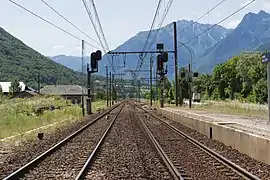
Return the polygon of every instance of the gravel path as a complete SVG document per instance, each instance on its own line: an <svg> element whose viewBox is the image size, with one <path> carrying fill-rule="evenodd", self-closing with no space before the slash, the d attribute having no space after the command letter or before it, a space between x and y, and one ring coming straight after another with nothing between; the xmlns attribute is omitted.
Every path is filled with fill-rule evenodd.
<svg viewBox="0 0 270 180"><path fill-rule="evenodd" d="M135 111L133 107L131 108L127 105L119 116L105 140L106 141L102 144L94 161L91 165L86 179L93 179L97 180L102 179L111 179L109 180L118 179L172 179L171 175L153 147L149 142L144 131L141 126L140 122L135 116Z"/></svg>

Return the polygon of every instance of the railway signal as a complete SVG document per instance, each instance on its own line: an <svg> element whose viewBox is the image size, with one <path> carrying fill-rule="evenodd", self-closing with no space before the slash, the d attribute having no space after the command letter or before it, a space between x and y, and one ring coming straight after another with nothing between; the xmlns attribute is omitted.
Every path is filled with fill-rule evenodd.
<svg viewBox="0 0 270 180"><path fill-rule="evenodd" d="M168 52L163 52L161 55L162 61L164 62L168 62Z"/></svg>
<svg viewBox="0 0 270 180"><path fill-rule="evenodd" d="M90 68L88 63L87 70L87 97L88 95L87 102L87 113L88 115L92 114L91 99L91 92L90 94L91 90L90 88L91 80L91 73L99 72L98 71L98 60L99 62L102 58L102 54L100 50L96 50L98 51L91 53L90 59L91 65L91 70L90 72Z"/></svg>
<svg viewBox="0 0 270 180"><path fill-rule="evenodd" d="M168 62L168 52L160 52L162 53L158 54L157 59L157 74L160 75L160 80L162 84L161 91L161 101L160 99L161 108L165 107L164 106L164 93L163 95L164 91L164 77L167 73L167 65L165 70L164 68L164 63Z"/></svg>
<svg viewBox="0 0 270 180"><path fill-rule="evenodd" d="M96 50L98 51L91 53L91 73L98 72L98 61L101 60L102 56L102 54L100 50Z"/></svg>
<svg viewBox="0 0 270 180"><path fill-rule="evenodd" d="M189 64L188 71L189 72L181 72L180 76L182 77L180 78L185 78L189 85L189 108L193 107L192 106L192 85L193 79L194 77L198 77L199 75L199 73L197 72L191 72L191 64Z"/></svg>

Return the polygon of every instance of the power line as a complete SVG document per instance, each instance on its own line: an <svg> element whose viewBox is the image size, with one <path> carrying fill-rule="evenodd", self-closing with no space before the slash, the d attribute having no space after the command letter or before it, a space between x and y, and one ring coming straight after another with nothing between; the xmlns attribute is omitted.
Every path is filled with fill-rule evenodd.
<svg viewBox="0 0 270 180"><path fill-rule="evenodd" d="M152 30L156 21L156 18L158 14L162 0L159 0L155 13L151 26L149 32L145 43L142 51L144 51L150 38L150 36L152 32Z"/></svg>
<svg viewBox="0 0 270 180"><path fill-rule="evenodd" d="M94 11L96 19L97 20L101 35L102 36L106 47L108 51L110 51L106 38L102 27L101 24L97 11L96 6L94 2L94 0L91 0L91 1Z"/></svg>
<svg viewBox="0 0 270 180"><path fill-rule="evenodd" d="M164 11L160 21L158 24L156 32L155 37L152 42L151 41L148 47L151 47L156 39L162 25L167 15L172 4L173 0L170 0L167 4L167 5ZM150 38L150 36L152 32L154 25L156 21L157 16L159 12L161 3L161 0L160 0L157 7L154 17L150 30L148 34L148 36L145 44L143 50L144 51L147 45ZM137 64L137 68L135 69L138 69L138 65L139 67L140 68L141 68L143 64L144 58L146 57L147 53L146 53L142 56L141 61L141 62ZM140 67L139 65L140 64Z"/></svg>
<svg viewBox="0 0 270 180"><path fill-rule="evenodd" d="M173 0L170 0L167 5L164 11L163 15L159 24L158 25L157 31L155 35L155 37L151 43L150 43L149 47L151 48L154 42L155 42L161 27L166 17L173 2ZM146 57L147 52L145 55Z"/></svg>
<svg viewBox="0 0 270 180"><path fill-rule="evenodd" d="M45 1L44 0L40 0L53 11L57 14L67 22L83 34L90 39L96 43L96 44L100 45L96 40L92 38L79 28L71 22L61 14L49 4Z"/></svg>
<svg viewBox="0 0 270 180"><path fill-rule="evenodd" d="M67 34L81 41L81 38L78 37L64 29L56 25L40 16L24 7L21 5L11 0L9 0L9 1L17 6L33 15L38 18L53 26L58 29ZM85 41L85 43L92 47L96 48L97 47Z"/></svg>
<svg viewBox="0 0 270 180"><path fill-rule="evenodd" d="M99 41L104 53L105 53L109 50L108 45L103 32L99 19L97 15L97 11L95 10L96 20L97 18L98 20L98 22L101 33L103 37L103 41L105 38L105 46L104 43L102 41L102 37L100 35L98 31L98 29L94 21L94 19L91 13L90 8L89 8L87 3L86 0L82 0L83 3L89 18L94 28L96 34L99 40ZM108 56L106 56L107 60L112 68L115 73L115 71L114 66L110 60ZM95 5L93 1L92 4L94 8L94 10L95 8L96 10ZM107 47L107 51L106 49Z"/></svg>
<svg viewBox="0 0 270 180"><path fill-rule="evenodd" d="M184 44L190 43L191 41L197 38L205 33L218 25L228 19L242 10L253 3L254 2L256 1L254 0L251 1L236 11L223 19L217 23L213 25L209 28L200 33L189 40L185 41Z"/></svg>
<svg viewBox="0 0 270 180"><path fill-rule="evenodd" d="M189 28L190 27L203 18L218 7L226 1L228 0L223 0L217 4L212 8L200 17L192 23L190 24L182 30L179 32L182 32Z"/></svg>
<svg viewBox="0 0 270 180"><path fill-rule="evenodd" d="M104 53L106 53L105 47L104 46L101 40L101 37L100 37L97 29L95 25L94 20L92 16L91 12L88 6L87 5L86 1L84 0L82 0L85 8L90 20L94 27L94 29L98 38L100 42L100 46L101 44L103 51L104 49Z"/></svg>

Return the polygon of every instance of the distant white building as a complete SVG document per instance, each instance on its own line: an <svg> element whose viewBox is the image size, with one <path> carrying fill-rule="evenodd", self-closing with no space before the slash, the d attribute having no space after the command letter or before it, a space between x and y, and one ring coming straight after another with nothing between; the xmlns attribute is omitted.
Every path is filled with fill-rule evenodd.
<svg viewBox="0 0 270 180"><path fill-rule="evenodd" d="M21 87L21 92L15 95L14 97L23 98L28 97L37 96L39 95L37 91L34 89L25 85L23 82L19 82L19 86ZM9 89L11 85L11 82L0 82L0 85L2 89L2 91L4 95L8 95L9 93Z"/></svg>
<svg viewBox="0 0 270 180"><path fill-rule="evenodd" d="M9 93L9 89L11 85L11 82L0 82L0 85L2 88L3 93ZM21 89L21 91L25 91L26 87L26 86L23 82L19 82Z"/></svg>

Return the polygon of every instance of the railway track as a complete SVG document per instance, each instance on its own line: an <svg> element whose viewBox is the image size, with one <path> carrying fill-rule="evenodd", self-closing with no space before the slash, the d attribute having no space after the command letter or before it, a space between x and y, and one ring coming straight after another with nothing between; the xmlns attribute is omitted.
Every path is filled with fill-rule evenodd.
<svg viewBox="0 0 270 180"><path fill-rule="evenodd" d="M173 179L166 167L161 160L145 136L144 132L137 121L135 119L135 113L128 102L118 117L111 125L111 129L106 132L85 164L84 167L76 178L76 180L83 179L152 179Z"/></svg>
<svg viewBox="0 0 270 180"><path fill-rule="evenodd" d="M80 129L58 143L45 152L33 160L17 170L8 176L4 178L4 180L23 179L74 179L79 173L83 166L85 162L88 158L90 153L95 147L103 133L108 130L108 126L115 120L123 108L124 104L118 104L102 114Z"/></svg>
<svg viewBox="0 0 270 180"><path fill-rule="evenodd" d="M194 139L188 136L184 133L153 113L149 111L137 106L141 111L138 116L138 117L141 122L151 141L155 146L160 155L174 177L174 179L205 179L203 180L212 179L237 179L254 180L258 180L259 178L250 173L213 151Z"/></svg>
<svg viewBox="0 0 270 180"><path fill-rule="evenodd" d="M3 180L14 179L74 179L78 180L83 179L178 179L182 180L235 179L257 180L260 179L221 156L182 132L163 119L156 115L151 110L147 110L130 102L125 102L110 109L96 118L88 124L69 136L24 166L8 176Z"/></svg>

